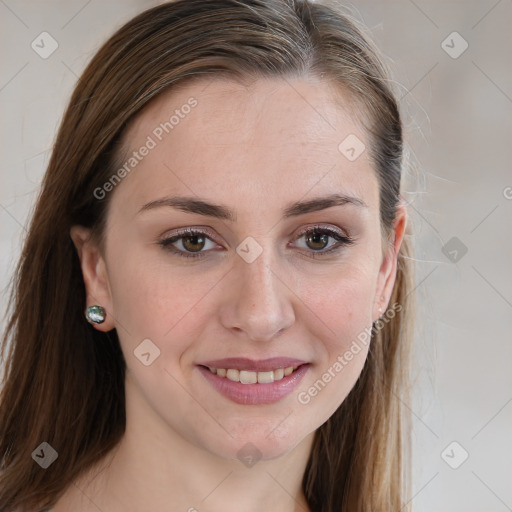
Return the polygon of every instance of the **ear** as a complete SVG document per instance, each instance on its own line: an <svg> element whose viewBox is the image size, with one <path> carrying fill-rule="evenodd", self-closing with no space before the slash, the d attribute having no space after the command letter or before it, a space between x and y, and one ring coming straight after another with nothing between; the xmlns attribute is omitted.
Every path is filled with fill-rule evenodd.
<svg viewBox="0 0 512 512"><path fill-rule="evenodd" d="M100 324L91 324L97 329L104 332L107 332L115 328L112 304L112 299L108 279L105 261L99 249L90 237L90 229L76 225L71 227L70 232L70 236L73 241L79 257L86 291L86 307L94 305L98 305L104 308L106 312L106 317L104 322ZM86 321L84 312L84 321Z"/></svg>
<svg viewBox="0 0 512 512"><path fill-rule="evenodd" d="M408 216L406 206L401 201L397 208L397 212L388 244L384 249L384 254L378 276L372 318L373 323L386 311L392 292L396 278L398 254L402 243L406 228ZM382 307L382 311L378 310Z"/></svg>

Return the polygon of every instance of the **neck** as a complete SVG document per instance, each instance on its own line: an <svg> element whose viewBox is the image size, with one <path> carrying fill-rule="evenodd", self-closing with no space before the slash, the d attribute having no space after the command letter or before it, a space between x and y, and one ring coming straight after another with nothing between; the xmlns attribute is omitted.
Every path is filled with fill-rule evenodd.
<svg viewBox="0 0 512 512"><path fill-rule="evenodd" d="M100 471L78 486L87 499L102 510L116 511L165 510L194 512L205 510L212 512L231 512L243 510L249 512L271 511L290 512L310 512L302 490L302 480L312 446L314 432L310 434L293 449L284 455L271 460L245 461L224 458L186 440L162 420L140 395L134 383L127 377L126 386L126 430L121 442L102 463Z"/></svg>

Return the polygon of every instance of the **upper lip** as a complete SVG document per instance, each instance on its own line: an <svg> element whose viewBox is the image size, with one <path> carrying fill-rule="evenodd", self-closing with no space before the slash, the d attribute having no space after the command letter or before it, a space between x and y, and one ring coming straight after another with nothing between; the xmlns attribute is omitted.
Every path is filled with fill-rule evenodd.
<svg viewBox="0 0 512 512"><path fill-rule="evenodd" d="M299 366L308 363L305 361L287 357L277 357L260 360L253 360L248 358L232 357L228 358L207 361L199 363L200 365L218 369L235 369L249 371L266 371L295 366Z"/></svg>

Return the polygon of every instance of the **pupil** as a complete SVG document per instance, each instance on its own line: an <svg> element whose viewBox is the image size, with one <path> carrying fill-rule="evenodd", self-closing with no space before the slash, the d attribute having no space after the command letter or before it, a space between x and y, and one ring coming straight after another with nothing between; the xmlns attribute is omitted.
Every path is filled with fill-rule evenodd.
<svg viewBox="0 0 512 512"><path fill-rule="evenodd" d="M204 238L198 235L191 235L189 236L188 236L183 239L183 243L184 245L187 250L191 250L193 252L197 252L201 250L204 246ZM199 244L200 246L199 248L195 247L190 247L190 245L194 246ZM192 240L191 244L186 243L188 240Z"/></svg>
<svg viewBox="0 0 512 512"><path fill-rule="evenodd" d="M328 242L328 235L324 234L316 233L313 234L308 236L308 241L313 241L313 244L319 244L317 243L323 244L322 247L313 247L311 248L321 249L325 248Z"/></svg>

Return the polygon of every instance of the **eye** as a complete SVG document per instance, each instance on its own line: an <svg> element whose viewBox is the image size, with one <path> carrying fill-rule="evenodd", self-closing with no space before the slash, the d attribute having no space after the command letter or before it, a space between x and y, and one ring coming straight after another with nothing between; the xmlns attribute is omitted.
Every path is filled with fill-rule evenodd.
<svg viewBox="0 0 512 512"><path fill-rule="evenodd" d="M177 234L159 241L158 244L181 257L190 258L201 258L206 255L202 248L211 249L214 247L207 247L207 241L211 242L214 246L216 245L210 237L205 232L192 229L187 229L181 231ZM181 248L174 247L176 241Z"/></svg>
<svg viewBox="0 0 512 512"><path fill-rule="evenodd" d="M304 237L306 246L302 248L310 249L310 256L315 258L330 254L339 250L345 246L353 244L354 240L347 235L344 234L333 229L319 226L315 226L301 232L296 239L297 241ZM329 245L329 238L333 239L335 242ZM328 250L324 250L327 246Z"/></svg>

